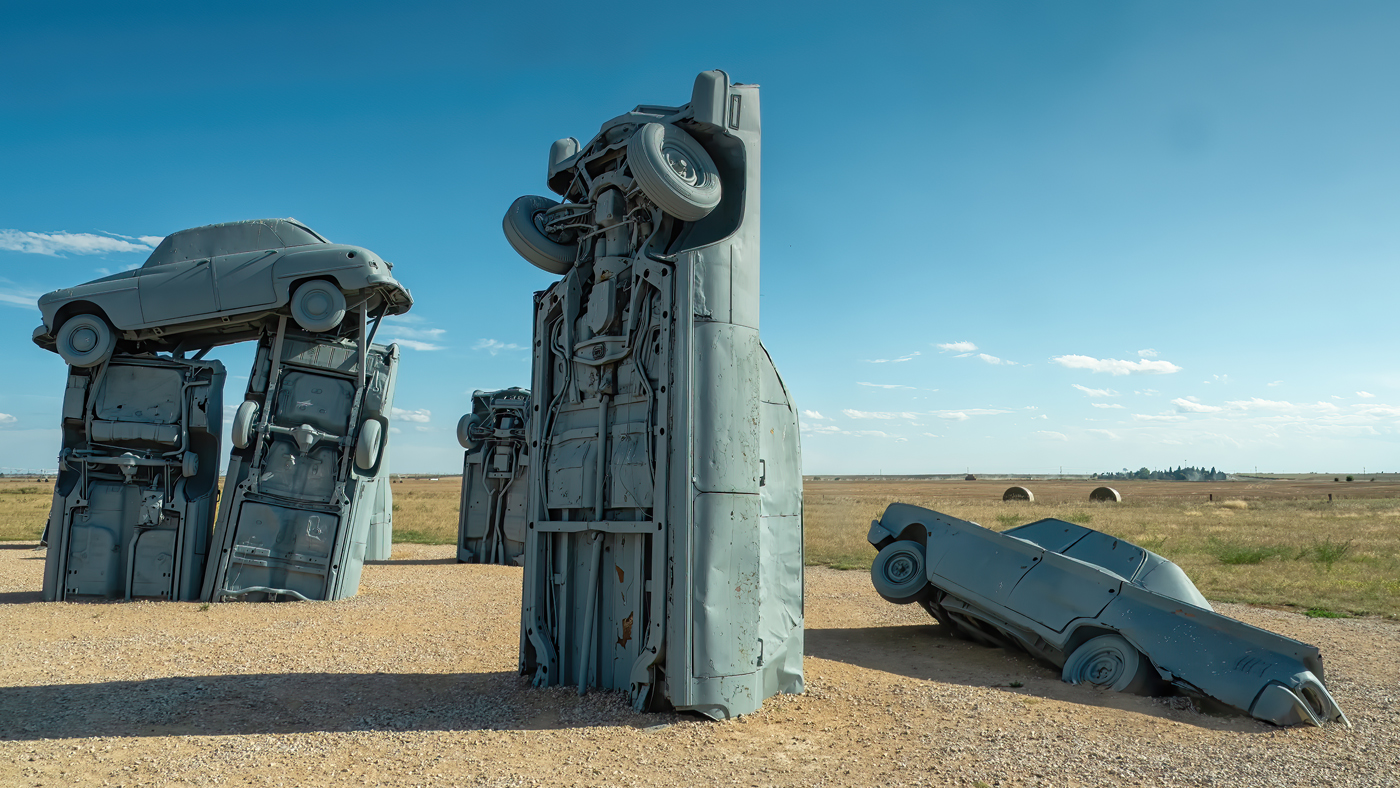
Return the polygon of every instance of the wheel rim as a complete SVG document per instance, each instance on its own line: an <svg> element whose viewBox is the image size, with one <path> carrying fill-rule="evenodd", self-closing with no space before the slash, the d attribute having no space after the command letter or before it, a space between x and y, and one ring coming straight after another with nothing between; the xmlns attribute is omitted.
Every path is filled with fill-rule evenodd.
<svg viewBox="0 0 1400 788"><path fill-rule="evenodd" d="M913 579L918 573L920 561L911 552L902 551L889 558L884 567L883 574L890 583L897 585L901 585Z"/></svg>
<svg viewBox="0 0 1400 788"><path fill-rule="evenodd" d="M665 145L662 150L662 157L671 171L682 181L691 186L697 186L701 180L701 174L693 165L691 161L691 155L680 147L673 145Z"/></svg>
<svg viewBox="0 0 1400 788"><path fill-rule="evenodd" d="M1077 676L1079 681L1097 686L1110 686L1116 683L1126 670L1126 658L1119 649L1111 647L1103 647L1086 656L1078 667Z"/></svg>
<svg viewBox="0 0 1400 788"><path fill-rule="evenodd" d="M76 351L80 353L86 353L94 349L98 343L98 337L96 331L90 327L83 326L73 331L69 339L69 345Z"/></svg>
<svg viewBox="0 0 1400 788"><path fill-rule="evenodd" d="M306 313L316 318L325 318L331 311L331 301L325 292L320 290L316 290L306 296L303 301L303 305Z"/></svg>

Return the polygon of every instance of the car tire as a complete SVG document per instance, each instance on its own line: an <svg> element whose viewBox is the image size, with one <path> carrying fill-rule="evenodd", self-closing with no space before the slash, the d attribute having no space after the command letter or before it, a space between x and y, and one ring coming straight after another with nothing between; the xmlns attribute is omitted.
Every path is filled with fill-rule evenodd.
<svg viewBox="0 0 1400 788"><path fill-rule="evenodd" d="M197 454L192 451L185 453L182 459L181 468L181 472L184 477L193 477L197 475L199 468L199 458Z"/></svg>
<svg viewBox="0 0 1400 788"><path fill-rule="evenodd" d="M300 327L307 331L317 333L328 331L341 324L346 312L346 301L343 293L337 284L328 280L318 279L300 284L292 295L290 305L293 318Z"/></svg>
<svg viewBox="0 0 1400 788"><path fill-rule="evenodd" d="M471 436L471 430L480 424L484 420L482 415L468 413L461 418L457 426L457 437L460 445L469 452L479 447L481 442Z"/></svg>
<svg viewBox="0 0 1400 788"><path fill-rule="evenodd" d="M1062 668L1062 681L1073 684L1087 684L1101 689L1139 694L1152 694L1159 682L1154 669L1146 658L1122 636L1114 634L1104 634L1088 640L1073 651Z"/></svg>
<svg viewBox="0 0 1400 788"><path fill-rule="evenodd" d="M373 468L379 460L382 444L382 425L378 420L370 419L363 423L356 443L355 456L356 465L363 470L368 470Z"/></svg>
<svg viewBox="0 0 1400 788"><path fill-rule="evenodd" d="M665 213L685 221L696 221L705 217L719 204L722 192L718 170L712 158L693 137L674 126L655 123L649 123L642 126L627 143L627 155L631 171L643 193Z"/></svg>
<svg viewBox="0 0 1400 788"><path fill-rule="evenodd" d="M559 243L548 236L544 231L541 218L547 210L560 204L546 197L527 195L514 200L503 218L503 231L512 248L529 262L542 270L555 275L564 275L571 269L577 257L577 245Z"/></svg>
<svg viewBox="0 0 1400 788"><path fill-rule="evenodd" d="M906 540L895 542L881 549L874 562L871 571L873 585L881 597L895 604L910 604L927 598L930 588L926 571L925 547L916 541Z"/></svg>
<svg viewBox="0 0 1400 788"><path fill-rule="evenodd" d="M84 368L96 366L109 359L115 347L116 335L108 323L99 314L83 313L68 318L55 333L56 348L59 354L70 366Z"/></svg>
<svg viewBox="0 0 1400 788"><path fill-rule="evenodd" d="M249 400L240 404L236 411L231 424L231 441L236 448L243 449L249 445L254 424L258 415L259 407L257 402Z"/></svg>

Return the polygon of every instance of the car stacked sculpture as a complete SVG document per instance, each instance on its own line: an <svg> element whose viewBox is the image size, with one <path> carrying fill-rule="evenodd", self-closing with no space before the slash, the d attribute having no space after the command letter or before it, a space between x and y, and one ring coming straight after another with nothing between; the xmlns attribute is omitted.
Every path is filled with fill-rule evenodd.
<svg viewBox="0 0 1400 788"><path fill-rule="evenodd" d="M527 471L529 466L528 427L530 391L517 387L495 391L474 391L472 398L472 411L461 418L457 430L458 441L465 450L457 543L458 562L518 565L523 554L526 526Z"/></svg>
<svg viewBox="0 0 1400 788"><path fill-rule="evenodd" d="M371 344L379 319L411 308L411 294L392 276L392 265L365 248L335 244L294 219L270 219L210 225L173 233L162 241L140 268L47 294L38 300L44 323L33 332L35 344L57 353L71 366L63 416L64 446L49 527L45 598L85 595L190 599L201 584L203 598L335 598L355 593L371 519L387 521L387 424L398 348ZM230 485L223 502L217 560L205 566L217 488L223 367L201 359L212 347L247 340L260 342L246 400L235 416ZM291 565L325 567L318 582L286 580ZM99 554L109 543L118 560ZM267 508L243 507L249 500Z"/></svg>

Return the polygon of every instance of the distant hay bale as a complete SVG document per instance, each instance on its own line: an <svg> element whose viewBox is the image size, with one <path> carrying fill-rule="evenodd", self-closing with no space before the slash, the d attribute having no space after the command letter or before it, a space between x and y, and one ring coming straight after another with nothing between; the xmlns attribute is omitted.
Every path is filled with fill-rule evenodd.
<svg viewBox="0 0 1400 788"><path fill-rule="evenodd" d="M964 479L966 481L976 481L977 477L972 474L967 474Z"/></svg>
<svg viewBox="0 0 1400 788"><path fill-rule="evenodd" d="M1240 510L1245 510L1249 508L1248 502L1241 500L1226 500L1220 504L1221 507L1229 509Z"/></svg>
<svg viewBox="0 0 1400 788"><path fill-rule="evenodd" d="M1089 496L1091 501L1098 502L1121 502L1123 496L1114 489L1106 486L1094 489Z"/></svg>
<svg viewBox="0 0 1400 788"><path fill-rule="evenodd" d="M1025 501L1034 502L1034 495L1028 488L1021 486L1014 486L1009 488L1004 492L1002 501Z"/></svg>

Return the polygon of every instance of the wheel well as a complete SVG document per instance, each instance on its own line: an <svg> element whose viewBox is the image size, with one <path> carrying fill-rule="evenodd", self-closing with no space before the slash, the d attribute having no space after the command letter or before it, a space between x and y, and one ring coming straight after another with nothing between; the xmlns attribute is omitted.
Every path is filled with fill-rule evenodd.
<svg viewBox="0 0 1400 788"><path fill-rule="evenodd" d="M914 523L907 526L897 534L896 541L914 541L927 548L928 530L922 523Z"/></svg>
<svg viewBox="0 0 1400 788"><path fill-rule="evenodd" d="M1066 657L1073 653L1079 646L1091 639L1103 635L1112 634L1122 636L1117 630L1090 625L1085 625L1076 629L1065 643L1064 652Z"/></svg>
<svg viewBox="0 0 1400 788"><path fill-rule="evenodd" d="M56 312L53 325L50 330L55 333L70 318L79 314L93 314L105 321L116 333L116 328L102 309L92 302L82 301L67 303Z"/></svg>
<svg viewBox="0 0 1400 788"><path fill-rule="evenodd" d="M334 275L330 273L320 274L302 277L292 281L289 285L286 292L288 303L290 303L292 296L300 286L308 282L319 280L323 280L330 281L344 292L344 287Z"/></svg>

